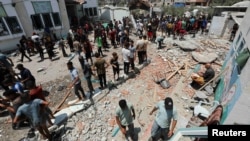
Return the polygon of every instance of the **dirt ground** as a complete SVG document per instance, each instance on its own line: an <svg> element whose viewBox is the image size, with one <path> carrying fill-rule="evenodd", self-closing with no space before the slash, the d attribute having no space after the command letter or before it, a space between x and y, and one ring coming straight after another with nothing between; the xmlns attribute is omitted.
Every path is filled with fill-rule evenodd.
<svg viewBox="0 0 250 141"><path fill-rule="evenodd" d="M38 54L31 57L32 62L30 62L24 58L24 62L22 64L32 72L36 79L36 84L41 85L44 91L48 92L46 98L50 103L49 107L54 111L55 109L62 100L68 91L67 87L70 83L71 79L68 71L66 63L67 63L70 57L63 57L61 51L57 48L55 49L56 57L51 61L49 60L47 55L45 52L45 60L40 63L40 58ZM29 127L24 127L17 130L13 130L10 123L7 122L9 119L7 112L3 112L0 117L0 141L17 141L26 136L29 129ZM72 61L74 66L78 69L81 79L83 79L83 74L80 65L76 56ZM10 56L16 66L20 61L21 55L17 56ZM65 107L68 101L76 99L76 95L72 92L62 107ZM87 85L86 81L82 81L82 85L85 91L88 91ZM93 83L93 87L99 87L99 84ZM71 53L68 47L65 51L69 54ZM15 72L18 73L18 69L15 69ZM1 90L0 93L3 93L3 90Z"/></svg>
<svg viewBox="0 0 250 141"><path fill-rule="evenodd" d="M181 97L189 97L195 92L187 85L183 86L183 90L181 94L173 94L174 89L178 82L181 77L186 75L187 71L181 75L180 74L176 75L170 80L169 80L172 86L168 89L164 89L154 82L152 78L152 74L156 74L160 71L164 69L168 64L162 60L156 52L156 44L150 43L148 50L148 55L151 60L151 64L144 68L141 72L136 78L127 80L126 85L119 86L115 92L120 93L134 104L136 108L137 113L140 113L140 120L138 120L138 125L140 125L146 133L146 131L149 123L148 120L153 121L154 116L148 116L149 112L156 102L163 99L167 96L178 97L177 103L182 107L185 106L185 100L181 99ZM48 96L46 98L50 103L50 107L53 111L58 104L60 103L67 91L66 87L71 82L70 77L67 68L66 64L69 58L64 58L60 50L55 48L55 51L57 56L54 61L50 61L49 59L45 59L43 62L39 62L40 59L38 55L31 57L33 61L29 62L24 57L24 67L29 68L35 77L36 79L37 85L42 85L43 89L49 92ZM10 123L7 123L7 119L9 116L5 114L5 115L0 116L0 141L17 141L26 136L27 132L29 128L28 127L17 130L13 130ZM114 51L118 52L120 63L122 63L121 48L114 49L111 47L108 51L104 51L105 57L104 57L108 62L111 57L112 52ZM83 75L76 55L72 61L74 65L79 71L81 77L83 80ZM111 65L107 72L107 77L108 81L113 80L112 69ZM187 117L191 115L187 110L183 109L181 111L181 117ZM12 58L15 65L19 63L20 56L12 57ZM73 92L65 103L71 100L76 99L76 98ZM84 83L82 85L85 91L88 91L87 85L85 81L81 81ZM136 42L138 38L131 34L131 38ZM95 88L99 87L99 83L93 83ZM172 71L167 72L168 70L165 71L166 75L169 76ZM88 38L93 41L93 36L92 33ZM65 51L70 54L69 48ZM130 96L136 93L136 97ZM143 133L140 134L141 138L143 138ZM121 77L123 74L123 70L121 70ZM198 62L192 61L190 64ZM178 67L173 66L173 70ZM169 48L165 45L165 49ZM41 69L44 71L37 71ZM136 59L136 65L138 60ZM220 66L214 66L218 68ZM94 51L97 49L95 47ZM107 97L104 101L108 99ZM44 56L47 57L47 54Z"/></svg>

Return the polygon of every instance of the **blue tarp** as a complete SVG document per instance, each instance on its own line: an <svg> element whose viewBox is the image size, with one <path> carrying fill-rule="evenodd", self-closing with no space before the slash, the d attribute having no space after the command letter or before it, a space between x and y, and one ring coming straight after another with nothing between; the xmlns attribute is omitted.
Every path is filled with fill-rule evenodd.
<svg viewBox="0 0 250 141"><path fill-rule="evenodd" d="M175 4L174 2L174 7L185 7L185 3L180 3L176 2Z"/></svg>

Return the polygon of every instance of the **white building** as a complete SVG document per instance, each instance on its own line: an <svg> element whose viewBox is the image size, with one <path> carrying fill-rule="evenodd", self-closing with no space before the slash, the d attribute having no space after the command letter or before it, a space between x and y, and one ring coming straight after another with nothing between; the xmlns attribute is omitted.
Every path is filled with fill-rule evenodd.
<svg viewBox="0 0 250 141"><path fill-rule="evenodd" d="M87 21L84 17L90 17L94 19L98 16L98 0L36 0L0 0L0 50L4 52L9 51L16 49L16 45L19 41L22 35L29 37L35 32L42 36L45 28L48 28L51 32L56 38L60 38L65 37L69 30L70 26L78 26L82 24Z"/></svg>
<svg viewBox="0 0 250 141"><path fill-rule="evenodd" d="M63 17L67 17L67 13L62 9L65 9L65 3L61 1L51 0L53 1L48 1L38 0L34 1L30 0L0 0L1 4L0 6L1 10L1 24L2 30L0 34L0 48L3 52L12 50L16 48L16 44L20 42L19 41L22 35L24 35L28 37L32 35L33 31L41 35L46 27L50 29L54 33L58 36L61 34L65 34L69 28L68 18L61 18ZM59 7L60 4L61 10Z"/></svg>

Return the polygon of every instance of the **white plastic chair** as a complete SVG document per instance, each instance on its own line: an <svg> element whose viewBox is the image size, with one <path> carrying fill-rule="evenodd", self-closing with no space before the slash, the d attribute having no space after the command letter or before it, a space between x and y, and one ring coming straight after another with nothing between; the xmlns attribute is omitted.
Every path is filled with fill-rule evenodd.
<svg viewBox="0 0 250 141"><path fill-rule="evenodd" d="M200 101L199 102L194 108L194 116L201 116L205 118L208 118L209 116L215 109L219 104L219 102L217 101L213 101L209 103L208 102ZM201 105L204 104L212 106L209 110Z"/></svg>

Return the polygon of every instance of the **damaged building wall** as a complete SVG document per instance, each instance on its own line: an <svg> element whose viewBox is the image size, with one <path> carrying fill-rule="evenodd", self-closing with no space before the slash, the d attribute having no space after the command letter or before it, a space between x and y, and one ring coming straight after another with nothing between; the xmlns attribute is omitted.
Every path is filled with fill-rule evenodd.
<svg viewBox="0 0 250 141"><path fill-rule="evenodd" d="M225 73L222 75L221 80L216 90L216 94L215 99L221 102L224 107L223 116L222 120L223 124L249 124L250 122L249 115L250 117L249 108L249 99L250 101L249 92L250 81L249 74L250 64L249 57L250 41L248 40L250 37L250 21L248 20L250 17L250 12L249 8L241 24L234 40L228 53L223 66L222 71L225 70Z"/></svg>

